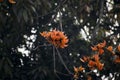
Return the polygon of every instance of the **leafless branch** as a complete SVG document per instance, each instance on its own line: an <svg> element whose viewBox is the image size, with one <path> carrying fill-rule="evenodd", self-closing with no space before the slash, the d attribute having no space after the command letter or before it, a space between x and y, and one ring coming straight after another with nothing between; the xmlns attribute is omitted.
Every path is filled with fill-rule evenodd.
<svg viewBox="0 0 120 80"><path fill-rule="evenodd" d="M60 60L64 66L66 70L67 70L69 74L73 74L68 68L65 63L61 55L60 54L60 53L56 47L56 49L57 53Z"/></svg>
<svg viewBox="0 0 120 80"><path fill-rule="evenodd" d="M105 0L101 0L101 7L99 16L98 20L96 24L97 24L95 27L93 34L91 37L92 37L92 39L95 39L93 37L97 36L97 32L98 32L100 26L100 22L102 18L104 9L104 4ZM91 40L93 41L95 40L93 40Z"/></svg>

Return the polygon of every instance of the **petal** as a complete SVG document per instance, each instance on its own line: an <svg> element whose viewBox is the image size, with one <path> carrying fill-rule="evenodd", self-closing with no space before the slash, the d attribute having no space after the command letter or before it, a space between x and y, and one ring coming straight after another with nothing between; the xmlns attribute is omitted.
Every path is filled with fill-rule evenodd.
<svg viewBox="0 0 120 80"><path fill-rule="evenodd" d="M116 63L120 63L120 57L118 55L114 61Z"/></svg>
<svg viewBox="0 0 120 80"><path fill-rule="evenodd" d="M104 52L104 50L103 49L99 49L99 53L101 56Z"/></svg>
<svg viewBox="0 0 120 80"><path fill-rule="evenodd" d="M85 70L85 68L81 66L80 65L79 70L80 72L84 70Z"/></svg>
<svg viewBox="0 0 120 80"><path fill-rule="evenodd" d="M9 0L9 3L13 4L17 3L13 0Z"/></svg>
<svg viewBox="0 0 120 80"><path fill-rule="evenodd" d="M95 46L90 48L94 51L98 50L99 49Z"/></svg>
<svg viewBox="0 0 120 80"><path fill-rule="evenodd" d="M88 62L88 67L94 67L96 64L97 63L91 60Z"/></svg>
<svg viewBox="0 0 120 80"><path fill-rule="evenodd" d="M99 61L99 56L100 55L97 54L93 55L93 56L95 60L95 61Z"/></svg>
<svg viewBox="0 0 120 80"><path fill-rule="evenodd" d="M77 72L79 71L77 67L74 66L74 69L75 73L79 73Z"/></svg>
<svg viewBox="0 0 120 80"><path fill-rule="evenodd" d="M120 44L117 48L120 53Z"/></svg>
<svg viewBox="0 0 120 80"><path fill-rule="evenodd" d="M111 52L112 52L113 48L112 46L108 46L107 50Z"/></svg>

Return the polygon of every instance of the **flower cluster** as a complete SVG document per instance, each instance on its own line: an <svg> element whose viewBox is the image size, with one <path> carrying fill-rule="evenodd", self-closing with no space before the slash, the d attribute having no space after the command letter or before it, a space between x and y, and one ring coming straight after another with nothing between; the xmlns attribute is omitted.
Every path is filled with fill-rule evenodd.
<svg viewBox="0 0 120 80"><path fill-rule="evenodd" d="M116 57L114 61L116 63L120 63L120 44L117 48L119 54L115 54L114 56Z"/></svg>
<svg viewBox="0 0 120 80"><path fill-rule="evenodd" d="M100 43L90 48L94 51L97 51L97 54L95 54L90 57L85 57L85 56L82 58L80 60L85 63L86 62L87 63L89 68L92 70L97 68L98 70L102 70L104 65L104 64L100 62L100 57L98 57L104 53L104 48L106 45L106 41L102 42L104 43Z"/></svg>
<svg viewBox="0 0 120 80"><path fill-rule="evenodd" d="M104 65L104 64L100 62L100 58L98 54L95 54L91 57L85 57L85 56L82 58L80 60L85 63L85 62L88 63L88 67L92 70L97 68L98 70L102 70Z"/></svg>
<svg viewBox="0 0 120 80"><path fill-rule="evenodd" d="M117 50L119 54L117 54L113 51L113 47L112 46L108 46L107 49L110 53L111 52L114 58L114 63L120 63L120 45L118 45L116 49Z"/></svg>
<svg viewBox="0 0 120 80"><path fill-rule="evenodd" d="M93 70L97 69L99 71L103 70L105 66L104 64L107 64L105 63L106 62L102 63L103 59L102 61L103 58L102 57L106 58L104 57L108 57L112 58L112 62L116 64L116 63L120 63L120 45L116 47L118 48L114 49L113 48L112 46L106 46L106 41L101 42L103 43L98 43L98 44L91 47L92 51L96 52L92 55L90 56L84 56L81 58L80 59L81 62L87 64L87 66L84 68L81 69L84 69L86 72L86 69L85 68L88 68L90 71ZM80 71L79 66L78 68L74 68L74 74L75 72L74 77L76 79L78 79L79 74L80 75L79 71L80 72L83 70ZM88 76L87 74L88 79L87 77L87 80L92 80L92 77L88 77ZM109 54L112 56L106 56L104 55L108 55ZM116 52L117 50L117 54Z"/></svg>
<svg viewBox="0 0 120 80"><path fill-rule="evenodd" d="M68 41L69 41L67 37L64 33L64 32L54 29L55 30L49 31L50 32L45 31L39 34L44 37L48 40L48 42L52 44L56 47L58 47L62 48L67 47L67 45Z"/></svg>
<svg viewBox="0 0 120 80"><path fill-rule="evenodd" d="M89 68L93 69L97 68L98 70L102 70L104 65L104 64L100 62L100 58L98 54L94 54L96 55L93 55L92 59L89 60L88 65Z"/></svg>
<svg viewBox="0 0 120 80"><path fill-rule="evenodd" d="M93 73L90 73L90 72L97 69L99 71L106 69L106 67L107 66L103 65L107 63L106 57L108 57L108 60L109 58L112 62L113 63L115 64L120 63L120 45L116 46L118 47L114 49L113 48L112 46L106 46L106 41L104 40L103 42L96 44L98 45L91 46L91 48L94 54L93 54L89 56L83 56L81 59L80 57L80 61L84 64L86 64L79 67L74 67L74 77L76 80L79 79L80 75L86 76L85 78L88 80L92 80L92 76L88 75ZM62 48L67 47L68 39L67 37L64 33L64 32L54 29L55 30L49 31L50 32L45 31L39 34L42 36L50 43L56 47ZM90 74L87 74L88 73Z"/></svg>
<svg viewBox="0 0 120 80"><path fill-rule="evenodd" d="M96 45L93 47L90 48L94 51L98 51L98 55L99 53L100 55L104 53L104 50L103 49L106 45L106 41L102 42L104 43L100 43Z"/></svg>
<svg viewBox="0 0 120 80"><path fill-rule="evenodd" d="M74 78L77 79L78 79L79 73L83 71L85 68L84 69L81 65L80 67L74 67L74 73L75 71Z"/></svg>
<svg viewBox="0 0 120 80"><path fill-rule="evenodd" d="M88 66L90 69L94 69L97 68L98 70L102 70L104 65L104 64L100 62L100 57L99 56L103 54L104 54L104 50L106 50L110 52L113 56L110 57L114 57L113 62L116 63L120 63L120 56L114 53L116 52L113 51L113 47L111 46L106 47L106 41L102 42L104 43L100 43L92 47L91 46L92 51L96 51L98 52L91 57L85 57L85 56L79 60L83 61L81 62L88 62ZM120 46L118 46L117 49L118 52L120 52Z"/></svg>

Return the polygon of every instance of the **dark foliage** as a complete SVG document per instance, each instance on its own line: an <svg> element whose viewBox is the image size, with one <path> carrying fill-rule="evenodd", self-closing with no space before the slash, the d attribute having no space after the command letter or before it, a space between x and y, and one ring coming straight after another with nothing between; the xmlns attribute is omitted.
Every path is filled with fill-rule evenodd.
<svg viewBox="0 0 120 80"><path fill-rule="evenodd" d="M49 31L51 28L54 29L56 28L65 32L67 35L69 39L68 47L64 49L58 49L65 63L70 70L71 71L73 71L73 66L76 65L78 66L82 63L79 63L79 58L85 55L91 55L91 51L90 46L91 46L105 39L108 43L108 45L112 45L115 46L119 44L120 40L120 25L119 27L120 19L120 1L118 0L113 0L113 3L109 2L106 0L15 0L15 4L10 3L9 0L0 0L0 80L58 80L58 76L59 77L63 80L71 80L73 79L73 75L69 74L61 62L57 54L55 55L56 57L56 70L60 72L56 73L54 71L53 48L50 44L49 46L48 42L38 33L45 31ZM119 65L109 64L108 65L108 69L104 70L106 71L101 72L101 75L104 75L109 76L109 73L113 73L113 75L116 71L120 72ZM18 48L22 48L24 45L24 49L30 51L29 56L27 56L18 51ZM106 3L112 5L112 9L110 11ZM85 34L86 39L82 38L82 34L79 32L84 32ZM32 35L36 36L34 42L32 38L29 37ZM94 76L94 80L98 80L101 78ZM107 37L106 32L112 32L114 33L110 33ZM114 66L117 68L111 70L112 66ZM33 43L31 48L30 42ZM115 45L113 41L113 39L116 43ZM79 80L85 80L85 78L81 79ZM27 38L23 37L27 35ZM69 75L64 75L63 73L67 74ZM37 32L32 32L33 30ZM25 42L29 42L28 44Z"/></svg>

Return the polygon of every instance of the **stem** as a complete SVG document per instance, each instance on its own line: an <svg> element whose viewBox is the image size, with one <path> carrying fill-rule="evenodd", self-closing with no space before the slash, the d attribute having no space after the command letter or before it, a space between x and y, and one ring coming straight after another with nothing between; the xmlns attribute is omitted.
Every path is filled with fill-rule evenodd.
<svg viewBox="0 0 120 80"><path fill-rule="evenodd" d="M60 9L59 8L59 12L60 18L59 18L60 30L63 31L62 24L62 17Z"/></svg>
<svg viewBox="0 0 120 80"><path fill-rule="evenodd" d="M93 38L97 36L98 29L99 31L100 22L102 18L104 9L104 1L106 0L102 0L101 3L101 7L99 16L98 21L96 24L97 24L95 27L95 29L93 33L92 39L94 39L91 41L94 41L95 38Z"/></svg>
<svg viewBox="0 0 120 80"><path fill-rule="evenodd" d="M71 75L63 73L61 72L57 71L55 72L66 76L70 76Z"/></svg>
<svg viewBox="0 0 120 80"><path fill-rule="evenodd" d="M58 55L59 58L62 63L67 71L68 71L69 74L73 74L67 67L65 63L62 58L62 57L59 52L57 48L55 47L57 51Z"/></svg>
<svg viewBox="0 0 120 80"><path fill-rule="evenodd" d="M56 66L55 59L56 61L55 56L55 49L53 45L53 62L54 72L56 72Z"/></svg>

